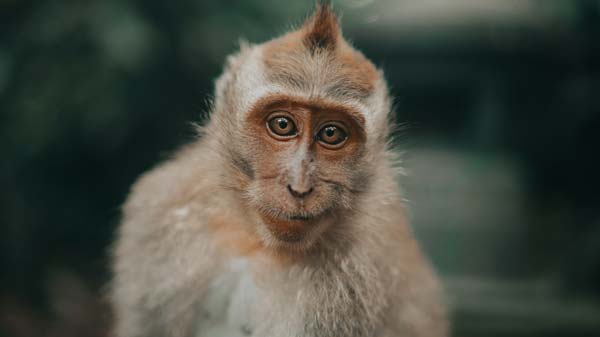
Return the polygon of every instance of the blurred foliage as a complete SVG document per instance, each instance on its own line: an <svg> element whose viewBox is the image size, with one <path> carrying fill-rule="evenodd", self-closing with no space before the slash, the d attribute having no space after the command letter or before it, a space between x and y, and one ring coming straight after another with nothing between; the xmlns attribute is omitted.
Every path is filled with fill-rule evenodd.
<svg viewBox="0 0 600 337"><path fill-rule="evenodd" d="M257 43L279 34L300 21L313 6L313 2L252 1L0 0L0 165L0 336L6 323L7 335L36 336L47 330L47 335L103 335L96 318L103 309L97 295L108 279L107 256L123 200L136 177L195 136L189 122L201 119L226 55L236 49L240 36ZM492 249L484 244L469 246L480 237L451 238L455 229L435 224L447 219L427 218L428 199L416 206L416 221L436 225L423 232L435 262L444 273L516 278L546 276L559 280L562 293L591 295L600 293L600 161L598 157L600 122L600 2L595 0L561 1L490 1L487 6L462 0L440 11L440 1L347 1L335 3L344 13L345 34L385 71L397 101L398 118L408 131L399 136L400 146L419 153L421 148L443 148L446 153L460 153L447 160L435 152L424 152L423 159L453 164L456 172L426 163L422 171L432 175L416 179L415 195L434 198L422 190L439 173L439 186L451 186L464 196L477 196L483 206L476 209L471 204L436 204L443 209L451 205L457 226L470 219L490 219L494 229L481 235L492 240L508 220L518 233L514 241L495 240L496 249L504 251L494 265L459 264L468 249ZM56 302L69 309L88 302L88 317L78 317L80 325L52 323L68 319L56 307ZM453 194L439 190L436 201L454 200ZM455 181L468 171L468 185ZM511 210L502 209L508 201L510 197Z"/></svg>

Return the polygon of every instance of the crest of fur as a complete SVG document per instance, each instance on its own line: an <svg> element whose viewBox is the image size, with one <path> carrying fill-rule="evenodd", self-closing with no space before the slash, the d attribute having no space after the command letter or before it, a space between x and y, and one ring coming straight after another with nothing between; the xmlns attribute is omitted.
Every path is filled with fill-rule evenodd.
<svg viewBox="0 0 600 337"><path fill-rule="evenodd" d="M304 29L307 31L303 33L303 44L313 53L318 51L318 49L334 49L340 34L338 19L332 9L330 4L326 4L317 6L316 11L309 21L305 25Z"/></svg>

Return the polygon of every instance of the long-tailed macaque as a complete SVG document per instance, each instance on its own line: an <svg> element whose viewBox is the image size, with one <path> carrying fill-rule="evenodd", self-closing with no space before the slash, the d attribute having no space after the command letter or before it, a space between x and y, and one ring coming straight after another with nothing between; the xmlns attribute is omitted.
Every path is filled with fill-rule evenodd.
<svg viewBox="0 0 600 337"><path fill-rule="evenodd" d="M424 258L411 231L397 183L398 170L388 141L392 127L390 96L382 72L344 40L330 5L318 5L316 11L299 29L259 45L242 44L240 51L228 58L224 73L218 78L210 120L201 129L201 137L140 178L133 187L126 204L114 252L114 278L110 292L116 320L114 329L116 337L393 337L442 337L447 335L447 321L437 279Z"/></svg>

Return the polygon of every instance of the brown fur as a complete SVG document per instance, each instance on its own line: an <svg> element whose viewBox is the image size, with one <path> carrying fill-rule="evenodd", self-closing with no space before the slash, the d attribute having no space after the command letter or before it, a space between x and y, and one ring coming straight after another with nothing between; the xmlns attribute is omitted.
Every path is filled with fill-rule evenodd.
<svg viewBox="0 0 600 337"><path fill-rule="evenodd" d="M328 83L327 92L335 96L346 96L359 99L364 98L373 92L376 82L380 76L373 64L369 61L358 51L352 48L343 38L340 31L337 19L328 4L317 8L316 14L298 31L292 32L280 38L269 42L265 47L265 62L268 66L267 75L276 82L292 87L299 87L305 89L315 83L315 77L321 77L319 81L323 83ZM335 71L324 71L331 68Z"/></svg>

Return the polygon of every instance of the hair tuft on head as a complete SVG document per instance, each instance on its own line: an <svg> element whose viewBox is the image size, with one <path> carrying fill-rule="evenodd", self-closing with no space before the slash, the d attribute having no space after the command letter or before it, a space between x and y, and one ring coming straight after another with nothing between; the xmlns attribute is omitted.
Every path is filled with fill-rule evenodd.
<svg viewBox="0 0 600 337"><path fill-rule="evenodd" d="M331 3L327 2L325 3L318 3L314 14L308 19L304 25L305 33L304 31L303 41L306 47L313 52L319 49L334 49L340 35L340 31L338 19L332 8Z"/></svg>

